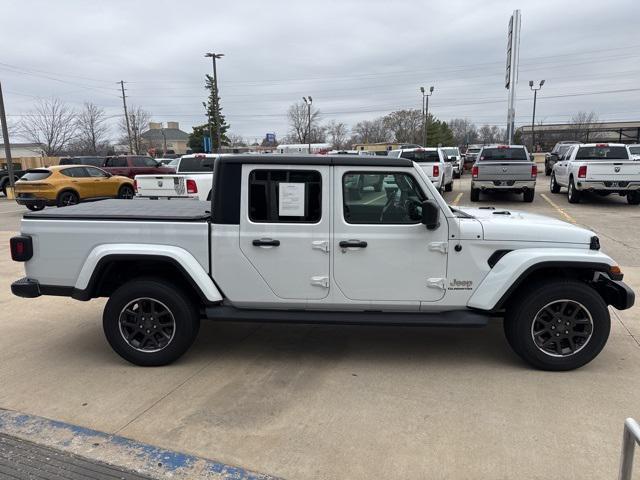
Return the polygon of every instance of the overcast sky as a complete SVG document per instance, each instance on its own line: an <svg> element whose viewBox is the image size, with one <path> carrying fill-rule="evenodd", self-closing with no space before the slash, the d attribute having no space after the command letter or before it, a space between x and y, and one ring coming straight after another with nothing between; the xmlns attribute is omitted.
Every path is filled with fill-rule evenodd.
<svg viewBox="0 0 640 480"><path fill-rule="evenodd" d="M522 10L520 78L517 91L516 124L530 123L532 103L528 80L547 80L538 99L537 118L545 122L566 122L577 110L596 111L601 120L640 120L640 0L541 0L514 2L496 0L439 2L390 0L256 1L144 0L60 1L3 0L1 9L0 76L5 92L7 113L14 122L31 110L37 98L55 96L79 108L85 100L102 106L115 124L123 109L117 82L125 79L129 105L145 107L156 121L179 121L183 130L206 121L201 103L204 99L203 76L211 70L211 62L202 55L209 50L226 54L218 66L223 111L233 132L250 140L263 138L267 131L282 137L287 133L286 111L289 105L310 94L324 121L337 120L349 125L403 108L421 108L420 85L435 87L429 110L440 119L466 117L478 124L506 125L505 55L507 23L514 8Z"/></svg>

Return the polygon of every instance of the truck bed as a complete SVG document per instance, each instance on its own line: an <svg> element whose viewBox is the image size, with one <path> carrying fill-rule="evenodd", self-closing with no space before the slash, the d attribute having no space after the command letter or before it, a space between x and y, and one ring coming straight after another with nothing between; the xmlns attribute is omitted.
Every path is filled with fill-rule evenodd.
<svg viewBox="0 0 640 480"><path fill-rule="evenodd" d="M71 220L106 220L129 221L160 221L183 222L204 222L210 218L211 203L202 201L181 201L136 199L132 200L124 199L111 199L95 202L88 202L62 208L50 208L37 212L30 212L23 215L24 219Z"/></svg>

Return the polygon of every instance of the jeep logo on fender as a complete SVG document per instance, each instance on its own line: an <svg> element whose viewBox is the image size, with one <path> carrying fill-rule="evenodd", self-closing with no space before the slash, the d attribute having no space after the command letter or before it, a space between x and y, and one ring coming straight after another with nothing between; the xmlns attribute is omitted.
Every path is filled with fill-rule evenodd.
<svg viewBox="0 0 640 480"><path fill-rule="evenodd" d="M469 280L458 280L454 278L450 281L448 290L471 290L473 285L473 282Z"/></svg>

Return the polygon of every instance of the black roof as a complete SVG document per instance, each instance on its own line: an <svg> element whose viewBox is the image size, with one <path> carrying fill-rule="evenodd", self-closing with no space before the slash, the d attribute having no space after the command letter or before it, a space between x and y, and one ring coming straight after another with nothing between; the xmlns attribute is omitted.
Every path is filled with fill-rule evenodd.
<svg viewBox="0 0 640 480"><path fill-rule="evenodd" d="M228 164L264 164L297 165L325 165L348 166L395 167L409 167L413 165L412 161L407 159L394 157L382 156L337 155L280 155L276 154L250 155L236 154L238 155L221 155L217 162Z"/></svg>

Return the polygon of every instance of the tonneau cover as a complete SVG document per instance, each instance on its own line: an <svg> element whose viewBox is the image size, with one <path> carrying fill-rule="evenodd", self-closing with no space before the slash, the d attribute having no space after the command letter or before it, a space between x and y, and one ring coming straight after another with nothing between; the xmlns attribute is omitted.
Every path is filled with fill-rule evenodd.
<svg viewBox="0 0 640 480"><path fill-rule="evenodd" d="M29 219L90 220L146 221L169 221L192 222L205 221L210 218L211 203L206 201L186 200L110 199L94 202L87 202L72 206L60 208L50 208L37 212L26 213L22 218Z"/></svg>

